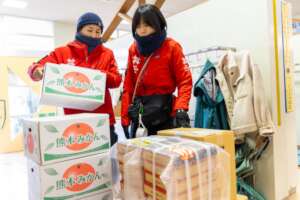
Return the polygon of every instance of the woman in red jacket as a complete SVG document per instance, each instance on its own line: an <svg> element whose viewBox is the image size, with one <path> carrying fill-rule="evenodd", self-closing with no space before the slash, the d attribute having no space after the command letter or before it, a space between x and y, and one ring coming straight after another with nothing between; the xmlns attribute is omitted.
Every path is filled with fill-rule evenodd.
<svg viewBox="0 0 300 200"><path fill-rule="evenodd" d="M114 116L111 97L109 91L110 88L116 88L120 86L121 80L121 75L119 74L117 65L112 51L102 45L101 36L103 29L103 23L99 16L93 13L86 13L79 18L77 25L77 31L75 41L69 43L65 46L56 49L48 55L37 62L32 64L29 69L28 72L31 78L35 81L41 80L43 76L43 68L46 63L67 64L89 68L99 70L106 73L107 77L105 99L105 103L90 113L108 113L110 117L110 126L111 146L116 142L118 138L114 130L115 117ZM65 108L64 110L65 114L86 113L90 111L70 109Z"/></svg>
<svg viewBox="0 0 300 200"><path fill-rule="evenodd" d="M136 129L141 121L148 131L148 135L156 134L158 130L179 127L189 127L189 118L187 112L189 107L189 103L191 95L192 83L192 78L190 70L183 53L180 44L174 40L166 37L166 33L167 25L164 17L158 8L153 5L146 4L139 7L134 14L132 25L132 33L135 41L129 49L128 64L123 88L122 105L122 124L126 137L129 138L130 134L128 128L131 123L131 135L135 136ZM178 88L178 97L172 95Z"/></svg>

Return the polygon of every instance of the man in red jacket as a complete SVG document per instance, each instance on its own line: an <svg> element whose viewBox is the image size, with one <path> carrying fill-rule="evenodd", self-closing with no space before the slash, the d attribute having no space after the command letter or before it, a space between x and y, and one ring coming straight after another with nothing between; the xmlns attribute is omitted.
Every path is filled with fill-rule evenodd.
<svg viewBox="0 0 300 200"><path fill-rule="evenodd" d="M87 111L64 108L65 114L90 113L108 113L110 117L111 146L118 140L114 130L115 119L113 110L111 97L109 91L110 88L115 88L119 87L122 79L118 71L118 68L112 51L102 45L101 34L103 30L103 23L99 16L93 13L86 13L79 18L77 25L77 31L75 41L71 42L65 46L56 49L48 55L36 63L33 63L29 68L28 73L34 81L38 81L42 79L43 75L43 68L46 63L67 64L99 70L107 75L106 89L105 94L105 103L93 111Z"/></svg>

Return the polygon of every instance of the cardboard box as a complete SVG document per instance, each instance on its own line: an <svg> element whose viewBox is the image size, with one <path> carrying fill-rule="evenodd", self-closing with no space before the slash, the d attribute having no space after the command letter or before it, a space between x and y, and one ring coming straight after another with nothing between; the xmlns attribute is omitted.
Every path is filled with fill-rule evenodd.
<svg viewBox="0 0 300 200"><path fill-rule="evenodd" d="M106 78L106 74L102 73L98 70L94 70L86 68L80 67L76 67L68 65L60 65L49 63L46 64L40 103L40 104L51 105L68 108L72 108L91 111L94 110L103 104L105 99Z"/></svg>
<svg viewBox="0 0 300 200"><path fill-rule="evenodd" d="M113 197L113 193L110 189L110 191L105 191L107 192L100 193L85 197L81 198L78 198L78 200L114 200Z"/></svg>
<svg viewBox="0 0 300 200"><path fill-rule="evenodd" d="M78 114L76 115L71 115L56 117L47 117L27 119L24 120L24 137L25 155L39 164L42 165L88 156L90 155L104 153L109 151L110 143L109 118L108 114Z"/></svg>
<svg viewBox="0 0 300 200"><path fill-rule="evenodd" d="M177 137L172 137L150 136L152 137L140 138L118 143L117 152L122 180L121 181L121 187L125 200L130 199L139 199L132 194L141 195L141 189L145 196L152 197L154 187L155 191L156 200L178 200L187 199L190 192L192 199L208 200L211 194L212 200L229 199L230 192L229 188L230 179L228 178L230 170L229 167L229 158L227 153L222 149L213 144L203 143L199 143L192 140L188 140ZM134 178L139 183L131 183ZM143 184L140 186L140 181Z"/></svg>
<svg viewBox="0 0 300 200"><path fill-rule="evenodd" d="M109 153L91 156L48 165L49 166L41 166L34 162L28 159L29 196L29 200L46 200L69 199L71 200L84 199L88 197L95 200L100 198L92 198L92 196L105 192L110 192L112 184L111 171L111 163Z"/></svg>
<svg viewBox="0 0 300 200"><path fill-rule="evenodd" d="M195 140L197 141L211 143L216 145L222 148L227 152L229 153L230 157L230 174L229 178L231 179L231 185L230 183L231 191L231 198L232 200L236 200L237 196L237 181L236 174L235 151L235 146L234 135L233 131L227 130L204 129L198 128L180 128L176 129L164 130L158 132L158 135L165 136L176 136L189 139Z"/></svg>
<svg viewBox="0 0 300 200"><path fill-rule="evenodd" d="M248 200L248 197L243 195L237 195L237 200Z"/></svg>

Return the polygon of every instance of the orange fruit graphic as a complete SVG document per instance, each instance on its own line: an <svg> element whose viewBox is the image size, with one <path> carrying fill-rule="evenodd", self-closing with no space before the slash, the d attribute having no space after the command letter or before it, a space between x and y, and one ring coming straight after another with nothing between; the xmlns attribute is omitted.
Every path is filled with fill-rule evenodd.
<svg viewBox="0 0 300 200"><path fill-rule="evenodd" d="M77 72L70 72L64 75L64 80L69 80L73 83L75 83L75 87L74 85L70 86L65 86L65 88L71 92L76 93L82 93L88 90L89 89L85 88L76 87L76 83L85 84L90 84L90 82L89 78L85 75L81 73Z"/></svg>
<svg viewBox="0 0 300 200"><path fill-rule="evenodd" d="M33 136L31 132L31 129L29 129L29 132L27 136L27 143L28 151L31 155L33 153L34 149L34 140Z"/></svg>
<svg viewBox="0 0 300 200"><path fill-rule="evenodd" d="M71 125L65 129L63 136L67 142L71 136L72 137L74 138L74 143L72 144L68 144L66 147L71 150L74 151L78 151L87 148L93 141L94 136L94 132L92 128L88 124L84 123L78 123Z"/></svg>
<svg viewBox="0 0 300 200"><path fill-rule="evenodd" d="M85 189L91 185L93 183L94 179L89 179L91 180L79 183L78 184L79 176L86 176L90 174L94 177L95 177L95 170L91 165L84 163L80 163L72 166L65 171L63 175L63 178L68 181L71 178L73 178L74 182L73 183L75 184L69 186L65 188L70 191L75 192L81 191Z"/></svg>

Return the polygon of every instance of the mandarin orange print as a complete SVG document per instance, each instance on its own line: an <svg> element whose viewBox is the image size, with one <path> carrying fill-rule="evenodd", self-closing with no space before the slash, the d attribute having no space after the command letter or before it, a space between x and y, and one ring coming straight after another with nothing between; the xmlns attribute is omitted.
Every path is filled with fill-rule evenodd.
<svg viewBox="0 0 300 200"><path fill-rule="evenodd" d="M96 173L94 168L90 165L85 163L82 163L74 165L67 169L63 175L63 178L69 182L72 182L72 181L69 180L73 179L74 184L71 184L65 188L68 190L74 192L82 191L83 190L90 186L93 183L94 179L95 178L89 178L91 179L86 178L85 181L79 181L80 177L85 177L89 176L94 177Z"/></svg>
<svg viewBox="0 0 300 200"><path fill-rule="evenodd" d="M93 142L94 136L94 130L88 124L84 123L77 123L72 125L71 125L65 129L65 130L63 134L64 139L68 141L71 139L69 138L73 138L74 141L67 145L67 148L74 151L78 151L86 148Z"/></svg>
<svg viewBox="0 0 300 200"><path fill-rule="evenodd" d="M74 82L72 83L77 83L82 85L84 84L89 85L90 83L90 82L89 78L85 75L81 73L77 72L70 72L64 75L64 80ZM87 88L78 87L75 85L68 85L64 87L69 91L75 93L83 93L87 91L89 89Z"/></svg>

